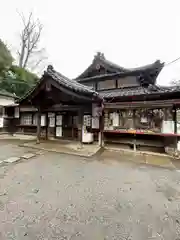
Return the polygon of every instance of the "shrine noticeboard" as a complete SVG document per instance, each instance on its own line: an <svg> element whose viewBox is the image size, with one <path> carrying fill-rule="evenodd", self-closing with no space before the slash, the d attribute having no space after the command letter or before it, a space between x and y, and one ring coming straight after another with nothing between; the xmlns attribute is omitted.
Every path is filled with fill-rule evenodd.
<svg viewBox="0 0 180 240"><path fill-rule="evenodd" d="M163 121L162 126L162 133L167 134L173 134L175 129L174 128L174 121Z"/></svg>
<svg viewBox="0 0 180 240"><path fill-rule="evenodd" d="M96 117L92 118L92 128L95 129L99 129L99 117Z"/></svg>
<svg viewBox="0 0 180 240"><path fill-rule="evenodd" d="M180 125L180 110L177 110L176 115L176 119L177 123L179 123Z"/></svg>
<svg viewBox="0 0 180 240"><path fill-rule="evenodd" d="M177 129L177 133L180 134L180 110L179 108L176 112L176 119Z"/></svg>
<svg viewBox="0 0 180 240"><path fill-rule="evenodd" d="M3 128L3 124L4 120L3 117L0 117L0 128Z"/></svg>
<svg viewBox="0 0 180 240"><path fill-rule="evenodd" d="M57 115L56 118L56 126L62 126L62 115Z"/></svg>
<svg viewBox="0 0 180 240"><path fill-rule="evenodd" d="M92 128L95 129L99 129L99 123L100 109L97 105L98 104L92 104Z"/></svg>
<svg viewBox="0 0 180 240"><path fill-rule="evenodd" d="M46 116L45 115L41 115L41 126L46 126Z"/></svg>
<svg viewBox="0 0 180 240"><path fill-rule="evenodd" d="M55 127L55 113L48 113L49 123L49 127Z"/></svg>
<svg viewBox="0 0 180 240"><path fill-rule="evenodd" d="M56 127L56 136L58 137L62 137L62 127L58 126L60 127Z"/></svg>
<svg viewBox="0 0 180 240"><path fill-rule="evenodd" d="M19 113L19 107L15 107L15 111L14 116L15 118L19 118L20 114Z"/></svg>

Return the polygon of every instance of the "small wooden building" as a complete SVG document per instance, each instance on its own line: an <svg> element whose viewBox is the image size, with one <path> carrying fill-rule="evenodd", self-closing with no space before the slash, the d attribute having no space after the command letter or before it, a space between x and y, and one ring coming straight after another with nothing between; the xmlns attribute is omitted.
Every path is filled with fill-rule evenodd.
<svg viewBox="0 0 180 240"><path fill-rule="evenodd" d="M20 114L19 123L17 124L18 130L16 131L25 133L36 134L37 132L38 142L41 137L47 139L55 138L74 139L79 139L80 142L82 142L83 133L91 132L91 126L92 104L101 105L101 99L96 91L90 89L74 80L69 79L58 72L55 71L52 66L48 66L47 70L42 77L35 88L30 90L19 102L20 106Z"/></svg>
<svg viewBox="0 0 180 240"><path fill-rule="evenodd" d="M17 96L3 89L1 89L0 92L0 133L13 133L14 127L13 127L15 124L14 119L19 118L19 113L18 104L14 102L18 99Z"/></svg>

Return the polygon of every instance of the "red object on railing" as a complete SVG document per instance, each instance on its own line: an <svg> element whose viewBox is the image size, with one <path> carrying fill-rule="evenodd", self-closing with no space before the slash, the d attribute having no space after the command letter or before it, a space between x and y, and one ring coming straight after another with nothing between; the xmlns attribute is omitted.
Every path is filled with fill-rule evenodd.
<svg viewBox="0 0 180 240"><path fill-rule="evenodd" d="M172 133L160 133L146 132L133 130L129 131L131 130L128 131L124 130L104 130L104 133L114 133L119 134L117 133L128 134L132 134L137 135L135 134L140 135L152 135L167 136L173 136L171 137L179 136L180 138L180 134Z"/></svg>

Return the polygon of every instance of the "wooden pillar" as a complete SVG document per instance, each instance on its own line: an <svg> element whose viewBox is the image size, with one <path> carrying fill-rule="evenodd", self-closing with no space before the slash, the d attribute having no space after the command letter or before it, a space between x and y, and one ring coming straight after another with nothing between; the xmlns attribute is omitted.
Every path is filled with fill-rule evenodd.
<svg viewBox="0 0 180 240"><path fill-rule="evenodd" d="M174 127L174 133L177 134L177 113L176 106L174 106L173 109L173 113ZM178 138L176 135L175 140L175 146L174 149L176 153L178 146Z"/></svg>
<svg viewBox="0 0 180 240"><path fill-rule="evenodd" d="M81 144L82 144L82 140L83 128L83 113L84 113L83 109L80 109L78 112L78 139L80 143Z"/></svg>
<svg viewBox="0 0 180 240"><path fill-rule="evenodd" d="M134 134L133 147L134 152L136 152L137 149L136 144L136 134Z"/></svg>
<svg viewBox="0 0 180 240"><path fill-rule="evenodd" d="M104 107L103 112L103 143L102 141L103 145L104 145L107 139L104 133L105 126L106 128L110 125L108 123L109 121L109 113L108 109L105 109Z"/></svg>
<svg viewBox="0 0 180 240"><path fill-rule="evenodd" d="M102 110L102 114L99 119L99 130L100 128L99 135L99 146L102 147L104 146L104 113Z"/></svg>
<svg viewBox="0 0 180 240"><path fill-rule="evenodd" d="M46 127L46 137L45 137L47 141L48 139L48 134L49 128L49 124L48 111L46 114L46 123L45 121Z"/></svg>
<svg viewBox="0 0 180 240"><path fill-rule="evenodd" d="M133 113L133 127L135 131L136 129L136 123L135 119L136 115L136 111L134 108ZM135 153L137 149L136 144L136 134L132 135L134 136L133 143L133 149Z"/></svg>
<svg viewBox="0 0 180 240"><path fill-rule="evenodd" d="M174 133L177 134L177 117L176 106L174 106L173 111L174 112L173 116L174 120L173 118L174 122Z"/></svg>
<svg viewBox="0 0 180 240"><path fill-rule="evenodd" d="M41 127L41 113L40 108L38 108L37 117L37 138L36 143L39 144L40 142Z"/></svg>

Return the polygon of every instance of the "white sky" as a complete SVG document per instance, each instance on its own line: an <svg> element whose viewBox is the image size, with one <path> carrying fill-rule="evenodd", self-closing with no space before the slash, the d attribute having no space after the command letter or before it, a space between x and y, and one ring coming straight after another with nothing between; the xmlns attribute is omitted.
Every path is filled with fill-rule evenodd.
<svg viewBox="0 0 180 240"><path fill-rule="evenodd" d="M159 59L167 63L180 56L180 0L81 0L53 0L49 1L37 0L6 0L1 2L0 26L1 32L1 38L13 49L17 48L18 40L18 32L21 28L19 15L17 14L17 10L27 15L32 9L36 18L37 16L44 25L44 30L41 43L41 46L45 48L48 55L48 63L52 64L59 72L69 77L75 77L87 68L92 61L96 51L102 51L107 59L125 67L134 67L147 64ZM158 83L165 85L175 79L180 79L180 60L176 63L165 67L158 79Z"/></svg>

